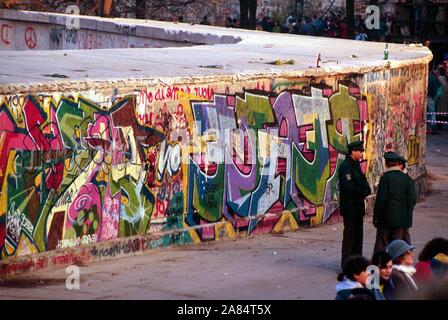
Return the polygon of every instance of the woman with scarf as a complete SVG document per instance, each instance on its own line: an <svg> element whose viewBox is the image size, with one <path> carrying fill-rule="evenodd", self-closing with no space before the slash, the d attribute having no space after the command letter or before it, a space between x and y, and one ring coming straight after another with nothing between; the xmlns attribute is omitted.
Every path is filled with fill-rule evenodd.
<svg viewBox="0 0 448 320"><path fill-rule="evenodd" d="M405 299L417 291L419 287L414 277L416 270L414 267L414 254L413 250L416 246L409 245L405 240L394 240L387 246L386 251L391 257L393 261L393 269L391 277L393 283L395 287L395 291L394 293L395 299Z"/></svg>

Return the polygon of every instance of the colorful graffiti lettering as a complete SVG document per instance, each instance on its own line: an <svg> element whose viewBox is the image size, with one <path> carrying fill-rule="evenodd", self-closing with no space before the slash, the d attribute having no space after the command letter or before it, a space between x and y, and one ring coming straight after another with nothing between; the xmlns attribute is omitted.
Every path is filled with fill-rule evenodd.
<svg viewBox="0 0 448 320"><path fill-rule="evenodd" d="M0 238L3 256L14 256L18 247L26 246L31 251L40 251L79 244L83 244L146 232L153 209L155 200L145 181L146 149L165 139L163 134L151 128L138 124L136 120L128 116L135 113L135 98L126 96L107 111L81 97L76 101L63 97L56 106L52 98L41 101L33 96L28 96L19 112L22 116L14 117L6 103L2 104L0 114L1 123L0 184L2 209L6 210L1 213L3 233Z"/></svg>
<svg viewBox="0 0 448 320"><path fill-rule="evenodd" d="M236 90L231 94L227 88L221 91L214 87L153 87L113 99L106 107L81 95L45 95L5 96L0 102L0 247L3 258L94 243L134 235L161 234L160 243L168 245L217 239L225 236L234 237L237 232L251 234L277 231L322 223L338 216L337 170L344 157L347 143L361 139L366 140L368 158L363 167L373 185L383 169L378 154L392 148L409 157L409 166L419 167L424 142L419 139L423 127L423 94L415 88L407 97L399 91L404 88L396 84L372 86L361 94L360 85L364 80L361 76L350 80L337 80L333 86L304 80L254 83L251 89ZM388 83L393 77L406 78L409 74L369 75L374 83ZM121 254L131 249L117 247L97 254L101 256ZM406 107L405 116L390 117Z"/></svg>
<svg viewBox="0 0 448 320"><path fill-rule="evenodd" d="M195 134L203 147L200 152L192 154L189 166L187 218L187 223L191 225L203 222L217 222L223 217L234 222L236 217L250 217L246 220L248 229L251 233L261 221L256 216L269 212L273 213L294 210L299 224L307 224L316 212L323 209L337 197L335 174L340 153L344 152L347 142L361 139L364 135L363 129L367 122L367 101L360 96L357 86L340 84L338 93L326 88L311 87L311 95L298 91L285 91L276 96L258 92L246 92L242 95L231 96L215 95L213 102L192 102L195 127ZM336 209L332 205L325 211L324 222Z"/></svg>

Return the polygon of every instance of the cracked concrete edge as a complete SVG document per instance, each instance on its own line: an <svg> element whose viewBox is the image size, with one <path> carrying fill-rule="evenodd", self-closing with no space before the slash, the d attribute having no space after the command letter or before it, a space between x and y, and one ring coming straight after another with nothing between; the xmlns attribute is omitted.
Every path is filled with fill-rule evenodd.
<svg viewBox="0 0 448 320"><path fill-rule="evenodd" d="M287 79L328 77L335 76L346 76L356 74L365 74L402 68L415 65L427 65L432 59L432 54L422 57L409 60L395 61L388 61L379 66L358 67L324 68L308 70L300 70L289 72L238 73L240 74L200 76L178 77L142 78L122 79L98 80L83 80L77 81L63 80L34 83L27 85L20 83L0 85L0 95L19 94L50 93L70 91L103 90L106 89L134 88L138 90L159 85L165 86L172 85L189 85L200 84L204 85L216 83L217 81L234 83L237 82L255 81L264 79L281 78Z"/></svg>
<svg viewBox="0 0 448 320"><path fill-rule="evenodd" d="M237 43L243 39L239 36L226 33L220 34L212 33L200 30L193 31L195 32L174 29L169 27L168 23L164 23L159 21L150 20L103 18L105 17L90 16L60 13L39 12L33 11L5 9L0 9L0 19L11 20L23 22L46 24L65 27L74 18L78 19L79 29L124 35L129 36L134 36L140 38L147 38L171 41L185 42L196 44L216 44ZM132 33L122 31L123 27L135 28ZM148 24L153 22L153 26Z"/></svg>

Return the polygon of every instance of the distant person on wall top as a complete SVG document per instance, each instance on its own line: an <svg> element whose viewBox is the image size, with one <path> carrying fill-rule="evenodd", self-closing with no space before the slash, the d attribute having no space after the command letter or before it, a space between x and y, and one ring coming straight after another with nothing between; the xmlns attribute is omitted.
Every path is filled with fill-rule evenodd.
<svg viewBox="0 0 448 320"><path fill-rule="evenodd" d="M292 33L295 25L296 25L297 19L294 12L291 12L289 16L286 18L285 23L285 28L289 31L287 32Z"/></svg>
<svg viewBox="0 0 448 320"><path fill-rule="evenodd" d="M368 37L366 33L361 29L357 29L357 31L356 29L354 33L355 35L354 40L362 41L366 41Z"/></svg>
<svg viewBox="0 0 448 320"><path fill-rule="evenodd" d="M210 25L210 22L208 20L208 16L206 15L205 14L201 22L199 23L202 25Z"/></svg>
<svg viewBox="0 0 448 320"><path fill-rule="evenodd" d="M233 22L233 19L230 17L227 18L226 27L229 28L234 28L235 26Z"/></svg>

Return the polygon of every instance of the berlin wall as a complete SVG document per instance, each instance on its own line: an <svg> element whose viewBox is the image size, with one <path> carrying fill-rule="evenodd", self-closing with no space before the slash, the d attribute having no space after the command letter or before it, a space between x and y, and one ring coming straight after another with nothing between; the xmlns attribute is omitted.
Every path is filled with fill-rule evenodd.
<svg viewBox="0 0 448 320"><path fill-rule="evenodd" d="M30 71L27 62L38 57L49 65L47 73L62 69L72 52L57 56L57 51L15 52L4 72L18 76L0 76L0 276L141 253L154 248L279 232L339 221L337 170L345 156L347 142L365 140L366 158L362 166L374 191L384 168L382 153L392 149L408 158L408 173L415 179L420 197L426 193L425 144L428 64L432 56L426 48L411 48L399 45L391 48L391 61L382 61L382 44L360 44L354 41L336 40L341 52L335 52L339 63L323 60L322 67L316 68L315 55L334 43L330 39L302 37L295 43L294 37L241 31L242 43L209 47L214 53L195 53L194 48L181 48L179 53L163 49L144 49L151 57L159 55L190 56L184 64L196 67L185 71L179 66L158 66L146 76L144 66L137 67L132 63L143 53L126 50L129 70L141 68L141 79L122 69L122 78L106 79L98 74L98 80L88 82L66 68L67 79L42 78L43 72ZM295 64L265 64L279 56L283 51L296 60ZM242 63L241 50L249 60L255 58L257 52L265 54L259 65L254 62ZM102 50L82 50L75 53L94 59ZM25 69L38 78L19 81ZM349 46L361 58L367 56L362 63L349 55ZM0 20L2 24L17 26L24 22ZM374 200L373 195L365 204L371 210ZM51 33L51 26L40 26L44 32ZM10 42L13 49L21 49L18 44ZM376 49L379 59L371 58ZM240 72L240 67L255 71ZM278 53L269 52L278 45ZM115 60L102 62L112 66Z"/></svg>
<svg viewBox="0 0 448 320"><path fill-rule="evenodd" d="M108 19L84 16L79 25L71 18L66 20L66 15L0 9L0 50L39 50L88 49L137 48L149 48L182 47L200 44L213 44L219 41L226 43L238 41L233 38L227 37L217 37L211 34L206 35L183 32L180 24L169 30L157 28L138 20L130 20L135 23L129 23L127 19Z"/></svg>

